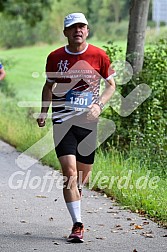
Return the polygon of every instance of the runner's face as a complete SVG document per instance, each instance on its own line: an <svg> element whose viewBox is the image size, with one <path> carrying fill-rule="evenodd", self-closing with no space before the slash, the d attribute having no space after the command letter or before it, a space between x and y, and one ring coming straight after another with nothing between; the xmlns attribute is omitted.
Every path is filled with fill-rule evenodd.
<svg viewBox="0 0 167 252"><path fill-rule="evenodd" d="M81 43L85 42L86 38L87 38L89 33L89 29L88 29L87 25L80 23L76 23L78 24L75 24L69 27L65 28L64 33L64 35L68 38L69 44L83 44Z"/></svg>

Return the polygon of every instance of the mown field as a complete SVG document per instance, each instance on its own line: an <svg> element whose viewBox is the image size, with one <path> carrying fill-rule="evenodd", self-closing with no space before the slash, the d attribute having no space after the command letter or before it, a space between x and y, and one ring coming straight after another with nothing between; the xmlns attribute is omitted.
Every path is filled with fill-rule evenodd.
<svg viewBox="0 0 167 252"><path fill-rule="evenodd" d="M46 135L51 128L51 122L48 118L46 127L41 129L37 126L35 118L33 116L34 112L39 112L40 107L30 107L26 108L18 106L18 103L24 101L36 101L40 106L41 92L45 79L44 74L46 58L48 53L61 45L37 45L39 46L26 47L18 49L5 50L1 50L0 57L7 63L5 67L7 72L6 83L8 90L0 92L0 138L10 143L22 152L26 150ZM167 199L166 182L165 178L158 177L155 172L149 171L146 165L140 163L139 158L135 158L133 151L127 156L111 147L109 152L105 153L101 149L97 151L95 163L89 187L96 189L100 189L108 195L111 196L126 207L142 214L145 214L164 224L167 223ZM53 150L40 160L56 169L59 169L59 165ZM29 154L35 155L37 157L41 156L39 148ZM95 41L91 41L96 45L102 47L103 43ZM119 42L119 46L125 47L125 43ZM11 95L8 95L8 91L11 91Z"/></svg>

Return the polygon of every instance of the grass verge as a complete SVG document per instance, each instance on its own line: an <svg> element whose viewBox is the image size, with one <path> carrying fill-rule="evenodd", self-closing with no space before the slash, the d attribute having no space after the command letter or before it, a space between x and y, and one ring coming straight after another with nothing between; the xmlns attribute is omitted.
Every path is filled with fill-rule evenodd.
<svg viewBox="0 0 167 252"><path fill-rule="evenodd" d="M133 152L129 153L127 158L126 156L113 149L106 153L103 151L98 151L98 153L95 160L95 164L92 172L89 187L97 190L101 190L109 196L114 198L126 207L137 213L144 214L157 221L167 227L167 193L166 189L167 179L163 178L159 176L154 172L148 169L144 164L141 166L140 160L134 156Z"/></svg>

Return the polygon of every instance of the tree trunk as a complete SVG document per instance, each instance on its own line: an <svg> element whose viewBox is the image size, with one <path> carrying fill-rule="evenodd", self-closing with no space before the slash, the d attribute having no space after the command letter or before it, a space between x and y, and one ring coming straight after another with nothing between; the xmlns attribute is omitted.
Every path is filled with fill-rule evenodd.
<svg viewBox="0 0 167 252"><path fill-rule="evenodd" d="M130 18L129 22L128 39L127 46L126 59L132 66L135 74L141 71L143 66L144 52L145 32L147 24L147 22L149 7L150 0L131 0L130 7Z"/></svg>

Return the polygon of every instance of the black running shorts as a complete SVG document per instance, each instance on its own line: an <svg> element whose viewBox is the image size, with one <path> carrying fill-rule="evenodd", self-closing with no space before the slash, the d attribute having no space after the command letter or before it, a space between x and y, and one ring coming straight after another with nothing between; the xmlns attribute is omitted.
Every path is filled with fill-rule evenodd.
<svg viewBox="0 0 167 252"><path fill-rule="evenodd" d="M96 143L97 127L97 123L88 123L81 127L73 125L67 130L69 131L65 130L67 129L64 125L64 123L60 124L55 125L54 123L53 128L55 147L56 153L58 158L62 156L69 155L74 155L76 156L76 160L82 163L87 164L93 164L95 155ZM68 132L65 135L64 132Z"/></svg>

